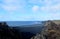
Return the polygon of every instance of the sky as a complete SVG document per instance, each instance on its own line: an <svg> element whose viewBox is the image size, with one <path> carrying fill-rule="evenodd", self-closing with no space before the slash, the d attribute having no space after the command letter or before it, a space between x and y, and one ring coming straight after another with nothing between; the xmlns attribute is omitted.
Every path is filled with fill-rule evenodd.
<svg viewBox="0 0 60 39"><path fill-rule="evenodd" d="M0 0L0 21L36 21L49 20L60 20L60 0Z"/></svg>

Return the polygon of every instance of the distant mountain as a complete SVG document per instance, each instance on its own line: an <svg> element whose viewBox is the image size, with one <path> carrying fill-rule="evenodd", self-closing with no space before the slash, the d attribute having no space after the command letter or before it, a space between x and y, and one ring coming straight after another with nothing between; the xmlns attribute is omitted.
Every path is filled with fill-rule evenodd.
<svg viewBox="0 0 60 39"><path fill-rule="evenodd" d="M43 23L41 22L43 21L7 21L7 24L10 26L17 26L28 25L39 24Z"/></svg>
<svg viewBox="0 0 60 39"><path fill-rule="evenodd" d="M41 32L44 26L41 24L34 24L32 25L26 25L13 27L13 29L15 29L19 31L20 32L21 32L23 38L21 39L29 39L33 36L36 35L36 34Z"/></svg>
<svg viewBox="0 0 60 39"><path fill-rule="evenodd" d="M40 24L37 24L33 25L28 25L20 26L12 27L19 30L21 31L19 32L29 32L35 34L41 31L44 26Z"/></svg>

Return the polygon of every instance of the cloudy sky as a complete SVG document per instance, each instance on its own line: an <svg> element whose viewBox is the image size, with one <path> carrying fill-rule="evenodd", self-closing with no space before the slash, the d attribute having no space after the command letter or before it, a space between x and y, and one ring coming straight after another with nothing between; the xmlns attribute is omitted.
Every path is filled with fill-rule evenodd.
<svg viewBox="0 0 60 39"><path fill-rule="evenodd" d="M41 20L39 21L44 20L59 20L60 18L60 0L0 0L0 21L36 21Z"/></svg>

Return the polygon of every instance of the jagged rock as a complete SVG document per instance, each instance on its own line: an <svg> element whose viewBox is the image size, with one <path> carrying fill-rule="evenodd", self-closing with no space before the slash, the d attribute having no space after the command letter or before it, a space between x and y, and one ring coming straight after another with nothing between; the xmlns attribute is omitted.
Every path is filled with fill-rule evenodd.
<svg viewBox="0 0 60 39"><path fill-rule="evenodd" d="M47 21L45 24L45 25L40 34L37 35L32 37L31 39L60 39L60 25L58 25L51 21Z"/></svg>

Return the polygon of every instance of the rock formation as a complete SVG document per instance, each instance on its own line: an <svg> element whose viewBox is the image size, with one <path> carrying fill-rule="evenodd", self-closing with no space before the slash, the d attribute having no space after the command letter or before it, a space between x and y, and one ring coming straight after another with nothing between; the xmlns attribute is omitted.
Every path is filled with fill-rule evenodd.
<svg viewBox="0 0 60 39"><path fill-rule="evenodd" d="M0 39L21 39L21 37L19 33L18 34L18 30L17 32L16 30L12 28L12 29L8 26L6 22L1 22L0 25Z"/></svg>
<svg viewBox="0 0 60 39"><path fill-rule="evenodd" d="M60 25L55 24L53 21L46 21L44 28L42 29L41 33L39 33L35 36L34 36L30 39L60 39Z"/></svg>

